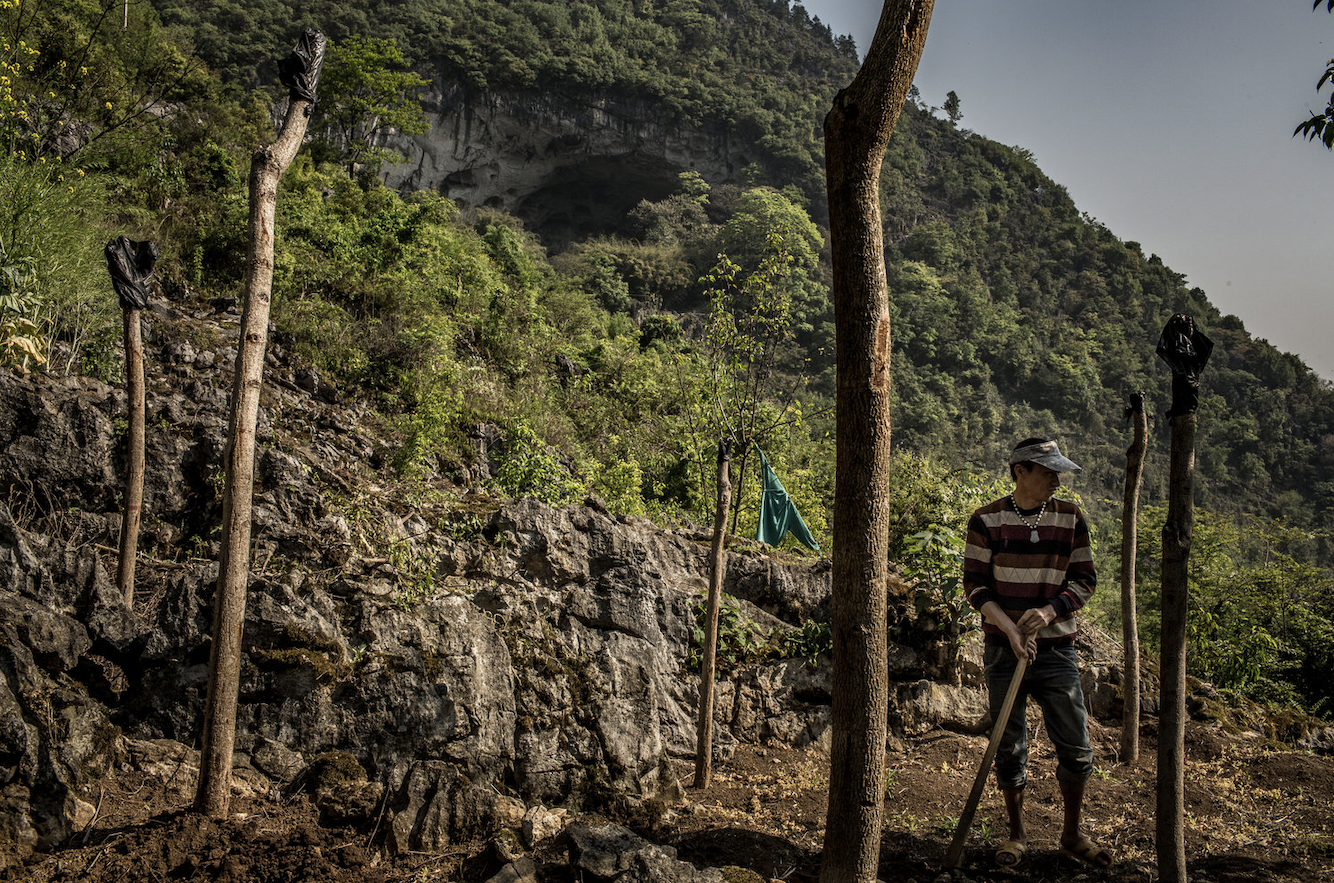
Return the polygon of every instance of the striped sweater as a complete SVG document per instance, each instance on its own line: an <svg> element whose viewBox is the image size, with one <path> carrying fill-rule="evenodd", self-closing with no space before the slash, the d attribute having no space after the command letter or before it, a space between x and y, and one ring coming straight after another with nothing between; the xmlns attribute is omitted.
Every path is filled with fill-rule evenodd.
<svg viewBox="0 0 1334 883"><path fill-rule="evenodd" d="M988 601L995 601L1016 621L1026 609L1052 604L1057 618L1036 635L1040 647L1072 643L1078 628L1073 613L1084 605L1095 590L1096 579L1088 528L1080 509L1072 502L1051 498L1037 528L1039 542L1031 542L1031 525L1039 510L1023 511L1030 524L1025 524L1013 507L1009 495L975 511L968 524L962 581L969 603L979 611ZM983 628L989 642L1008 643L1000 629L984 619Z"/></svg>

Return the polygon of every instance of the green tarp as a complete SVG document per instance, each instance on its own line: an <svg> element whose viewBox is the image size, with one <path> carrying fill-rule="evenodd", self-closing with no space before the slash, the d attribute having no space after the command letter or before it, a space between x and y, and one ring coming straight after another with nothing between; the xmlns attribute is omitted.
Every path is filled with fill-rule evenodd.
<svg viewBox="0 0 1334 883"><path fill-rule="evenodd" d="M797 540L812 550L819 551L820 547L811 534L800 513L772 468L762 450L755 448L760 457L762 482L763 486L756 537L758 541L776 546L789 531Z"/></svg>

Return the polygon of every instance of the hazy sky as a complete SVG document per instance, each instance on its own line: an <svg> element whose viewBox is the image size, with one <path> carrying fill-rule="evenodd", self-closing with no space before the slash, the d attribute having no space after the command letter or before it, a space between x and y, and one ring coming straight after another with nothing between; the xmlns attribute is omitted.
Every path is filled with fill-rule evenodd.
<svg viewBox="0 0 1334 883"><path fill-rule="evenodd" d="M1029 149L1046 175L1066 187L1080 210L1096 218L1121 240L1134 240L1204 292L1222 312L1239 315L1250 333L1299 356L1324 378L1334 380L1334 306L1329 229L1334 200L1334 153L1290 134L1298 123L1325 104L1314 87L1334 51L1334 16L1310 0L1014 0L937 0L916 82L926 104L939 107L951 89L961 98L962 127L999 142ZM869 46L882 5L881 0L805 0L806 9L840 34L852 34L861 53Z"/></svg>

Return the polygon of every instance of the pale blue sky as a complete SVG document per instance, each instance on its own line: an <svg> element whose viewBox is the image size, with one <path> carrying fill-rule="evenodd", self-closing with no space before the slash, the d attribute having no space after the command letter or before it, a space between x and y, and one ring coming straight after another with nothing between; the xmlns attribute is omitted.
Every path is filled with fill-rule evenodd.
<svg viewBox="0 0 1334 883"><path fill-rule="evenodd" d="M1324 104L1314 86L1334 52L1334 16L1304 0L1020 0L937 0L916 82L927 105L940 106L951 89L961 97L962 127L997 141L1030 149L1044 172L1067 189L1077 205L1123 240L1135 240L1205 293L1220 310L1240 316L1252 334L1298 355L1324 378L1334 380L1334 304L1328 220L1334 201L1334 153L1290 135L1297 124ZM805 0L806 9L840 34L852 33L861 52L869 45L882 4L879 0Z"/></svg>

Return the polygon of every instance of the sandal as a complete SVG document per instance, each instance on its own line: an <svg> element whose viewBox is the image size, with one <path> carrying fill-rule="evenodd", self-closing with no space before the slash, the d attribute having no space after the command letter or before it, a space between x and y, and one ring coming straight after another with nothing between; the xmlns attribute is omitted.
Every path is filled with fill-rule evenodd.
<svg viewBox="0 0 1334 883"><path fill-rule="evenodd" d="M1023 841L1007 840L1002 843L995 853L994 860L998 866L1009 868L1017 866L1023 859L1026 853L1026 846Z"/></svg>
<svg viewBox="0 0 1334 883"><path fill-rule="evenodd" d="M1109 868L1113 863L1113 858L1110 852L1104 849L1087 836L1083 836L1077 843L1069 847L1062 846L1060 850L1061 854L1077 859L1098 868Z"/></svg>

